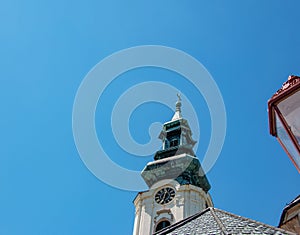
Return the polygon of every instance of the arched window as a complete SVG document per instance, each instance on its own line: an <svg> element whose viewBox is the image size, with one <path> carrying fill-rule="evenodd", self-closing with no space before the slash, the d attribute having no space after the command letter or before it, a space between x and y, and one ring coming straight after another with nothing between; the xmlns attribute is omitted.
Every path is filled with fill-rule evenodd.
<svg viewBox="0 0 300 235"><path fill-rule="evenodd" d="M170 222L166 220L164 220L162 221L157 224L155 232L157 232L166 227L170 225Z"/></svg>

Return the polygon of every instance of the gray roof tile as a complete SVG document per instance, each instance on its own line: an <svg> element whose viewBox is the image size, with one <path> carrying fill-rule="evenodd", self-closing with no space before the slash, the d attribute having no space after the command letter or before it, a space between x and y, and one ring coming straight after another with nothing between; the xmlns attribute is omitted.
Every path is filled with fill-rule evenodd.
<svg viewBox="0 0 300 235"><path fill-rule="evenodd" d="M197 235L204 234L208 235L213 234L227 235L232 234L262 234L269 235L267 234L278 235L295 235L294 233L283 230L279 228L275 227L237 215L218 209L210 207L201 212L196 214L170 226L154 234L157 235Z"/></svg>

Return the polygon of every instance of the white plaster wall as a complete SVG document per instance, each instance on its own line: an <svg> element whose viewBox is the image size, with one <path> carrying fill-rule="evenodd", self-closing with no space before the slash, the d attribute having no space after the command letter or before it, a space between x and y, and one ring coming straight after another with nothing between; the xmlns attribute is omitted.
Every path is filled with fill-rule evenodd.
<svg viewBox="0 0 300 235"><path fill-rule="evenodd" d="M134 202L136 210L133 235L151 235L155 231L155 227L157 223L164 219L169 220L172 224L177 222L185 218L201 211L204 209L206 204L209 206L213 206L210 195L204 192L201 188L191 185L180 185L177 181L171 180L165 180L160 182L159 182L149 189L149 191L139 193ZM175 197L172 201L168 203L163 205L156 203L154 198L156 193L163 187L170 187L174 188L176 192Z"/></svg>

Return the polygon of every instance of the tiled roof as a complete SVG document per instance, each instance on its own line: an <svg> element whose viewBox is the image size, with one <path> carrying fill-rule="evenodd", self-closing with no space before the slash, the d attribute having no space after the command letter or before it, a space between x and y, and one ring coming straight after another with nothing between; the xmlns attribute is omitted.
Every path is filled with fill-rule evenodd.
<svg viewBox="0 0 300 235"><path fill-rule="evenodd" d="M275 227L256 221L243 217L224 211L215 208L209 207L203 211L185 219L174 224L154 234L157 235L198 235L203 234L207 235L214 234L220 234L224 235L235 234L260 234L289 235L295 235L294 233L283 230L279 228Z"/></svg>

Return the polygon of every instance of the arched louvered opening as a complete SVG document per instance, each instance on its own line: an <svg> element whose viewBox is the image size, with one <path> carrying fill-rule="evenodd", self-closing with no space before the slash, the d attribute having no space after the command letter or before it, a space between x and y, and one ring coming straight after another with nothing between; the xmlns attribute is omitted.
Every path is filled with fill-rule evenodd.
<svg viewBox="0 0 300 235"><path fill-rule="evenodd" d="M155 232L157 232L166 227L170 225L172 223L168 222L170 221L164 220L160 222L159 222L156 227Z"/></svg>

